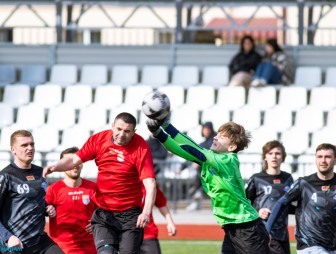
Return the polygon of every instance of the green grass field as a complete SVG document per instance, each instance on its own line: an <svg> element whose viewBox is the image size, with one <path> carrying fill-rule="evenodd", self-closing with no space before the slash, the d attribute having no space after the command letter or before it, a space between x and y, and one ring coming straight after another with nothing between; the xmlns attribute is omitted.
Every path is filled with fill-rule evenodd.
<svg viewBox="0 0 336 254"><path fill-rule="evenodd" d="M185 254L189 253L196 254L220 254L221 246L222 242L220 241L198 241L200 240L194 241L172 240L160 240L160 245L162 250L162 254ZM291 243L291 254L296 254L296 253L295 242Z"/></svg>

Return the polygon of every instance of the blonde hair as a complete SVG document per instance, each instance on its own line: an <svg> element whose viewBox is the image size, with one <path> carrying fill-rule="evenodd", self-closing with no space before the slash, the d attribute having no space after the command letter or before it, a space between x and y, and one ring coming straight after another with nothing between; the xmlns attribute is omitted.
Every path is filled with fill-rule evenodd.
<svg viewBox="0 0 336 254"><path fill-rule="evenodd" d="M32 133L30 131L26 130L18 130L13 133L12 134L10 138L10 146L13 146L15 144L17 136L18 137L32 137Z"/></svg>
<svg viewBox="0 0 336 254"><path fill-rule="evenodd" d="M219 134L224 136L228 138L230 140L230 144L232 145L236 145L238 147L232 152L236 153L247 148L249 143L250 143L251 135L249 132L247 132L243 126L238 124L234 122L227 122L219 127L218 132Z"/></svg>

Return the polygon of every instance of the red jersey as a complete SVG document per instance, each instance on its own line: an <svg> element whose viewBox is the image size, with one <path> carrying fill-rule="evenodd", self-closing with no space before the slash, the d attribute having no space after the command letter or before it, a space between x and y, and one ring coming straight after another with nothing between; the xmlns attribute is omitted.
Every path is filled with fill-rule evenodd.
<svg viewBox="0 0 336 254"><path fill-rule="evenodd" d="M48 187L46 193L46 197L45 197L47 204L55 206L56 212L56 217L52 218L49 218L49 235L59 246L66 254L79 254L96 253L96 250L92 234L88 233L85 229L87 225L88 225L94 211L97 207L95 203L92 200L95 190L96 183L83 179L80 186L72 188L67 186L62 180L56 182Z"/></svg>
<svg viewBox="0 0 336 254"><path fill-rule="evenodd" d="M123 211L135 207L141 207L142 193L142 180L148 178L155 178L152 155L148 143L140 136L135 133L131 140L128 144L121 146L114 144L112 140L113 134L112 130L105 130L90 137L80 150L76 153L80 158L84 162L95 159L96 165L98 166L97 189L95 196L95 201L101 209L117 212Z"/></svg>
<svg viewBox="0 0 336 254"><path fill-rule="evenodd" d="M144 240L151 239L155 238L156 240L158 237L158 229L155 223L151 212L150 219L150 221L147 227L144 228ZM156 195L155 206L159 208L163 207L167 205L167 201L163 193L159 188L157 184L156 189ZM145 198L146 192L146 191L144 187L143 188L143 194Z"/></svg>

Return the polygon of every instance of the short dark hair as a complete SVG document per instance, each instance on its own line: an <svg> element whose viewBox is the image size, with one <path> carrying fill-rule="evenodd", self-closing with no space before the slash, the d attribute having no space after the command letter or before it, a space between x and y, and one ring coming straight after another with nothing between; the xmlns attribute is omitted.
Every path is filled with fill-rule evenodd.
<svg viewBox="0 0 336 254"><path fill-rule="evenodd" d="M251 136L249 132L247 132L243 126L238 124L234 122L229 122L220 126L218 130L218 133L223 135L225 136L230 140L230 144L234 144L238 147L232 152L236 153L248 147L248 145L250 142Z"/></svg>
<svg viewBox="0 0 336 254"><path fill-rule="evenodd" d="M266 43L267 44L271 46L272 46L272 47L274 50L274 52L284 51L282 49L277 42L277 40L273 38L271 38L267 40Z"/></svg>
<svg viewBox="0 0 336 254"><path fill-rule="evenodd" d="M282 152L282 162L284 162L287 154L286 153L285 148L281 142L277 140L273 140L268 142L263 146L262 151L262 160L264 160L266 156L266 154L270 151L275 148L280 148L280 149ZM264 162L264 169L267 169L268 167L267 162Z"/></svg>
<svg viewBox="0 0 336 254"><path fill-rule="evenodd" d="M32 137L32 133L30 131L21 129L19 130L18 130L12 133L10 139L10 146L13 146L16 141L16 138L19 137Z"/></svg>
<svg viewBox="0 0 336 254"><path fill-rule="evenodd" d="M71 147L66 149L62 151L60 155L60 159L61 159L63 158L65 154L73 154L77 152L78 150L79 152L79 148L74 146L75 147Z"/></svg>
<svg viewBox="0 0 336 254"><path fill-rule="evenodd" d="M136 119L132 114L125 112L121 112L123 113L119 113L115 118L114 123L119 119L123 120L124 122L128 124L132 124L135 128L136 124Z"/></svg>
<svg viewBox="0 0 336 254"><path fill-rule="evenodd" d="M319 147L316 148L316 152L320 150L333 150L334 156L335 158L336 156L336 149L335 145L328 143L323 143L317 146Z"/></svg>

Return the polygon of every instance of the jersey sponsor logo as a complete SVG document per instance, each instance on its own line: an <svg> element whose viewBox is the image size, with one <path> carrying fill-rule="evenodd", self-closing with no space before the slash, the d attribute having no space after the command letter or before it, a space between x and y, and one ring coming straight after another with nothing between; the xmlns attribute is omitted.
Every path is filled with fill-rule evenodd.
<svg viewBox="0 0 336 254"><path fill-rule="evenodd" d="M321 187L322 191L329 191L330 187L331 186L323 186Z"/></svg>
<svg viewBox="0 0 336 254"><path fill-rule="evenodd" d="M36 179L35 178L32 174L31 176L26 176L26 178L28 181L32 181Z"/></svg>
<svg viewBox="0 0 336 254"><path fill-rule="evenodd" d="M90 196L88 195L82 195L82 200L83 204L88 205L90 202Z"/></svg>
<svg viewBox="0 0 336 254"><path fill-rule="evenodd" d="M273 184L281 184L281 180L279 179L274 179L273 182Z"/></svg>

